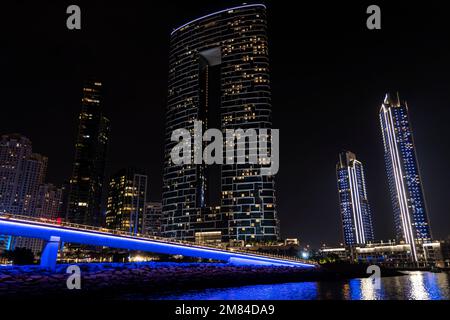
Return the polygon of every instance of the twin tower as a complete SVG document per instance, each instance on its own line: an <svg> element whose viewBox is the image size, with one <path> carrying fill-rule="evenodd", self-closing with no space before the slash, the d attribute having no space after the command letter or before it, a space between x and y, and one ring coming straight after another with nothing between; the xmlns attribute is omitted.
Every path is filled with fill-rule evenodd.
<svg viewBox="0 0 450 320"><path fill-rule="evenodd" d="M416 153L411 125L408 114L407 104L401 102L398 96L393 98L388 94L385 98L379 113L384 146L386 169L394 214L397 239L411 245L411 255L414 260L418 259L417 246L421 243L430 242L432 238ZM371 212L367 195L365 176L363 166L352 152L344 152L340 154L337 166L337 176L341 216L343 227L344 243L350 245L365 244L374 240Z"/></svg>

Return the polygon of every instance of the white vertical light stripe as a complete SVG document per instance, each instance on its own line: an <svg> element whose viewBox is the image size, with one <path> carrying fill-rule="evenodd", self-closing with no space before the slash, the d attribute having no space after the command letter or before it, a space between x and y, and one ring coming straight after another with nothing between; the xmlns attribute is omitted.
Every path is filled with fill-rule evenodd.
<svg viewBox="0 0 450 320"><path fill-rule="evenodd" d="M349 179L349 183L351 194L351 199L353 211L353 215L355 230L357 244L361 244L365 243L365 238L363 225L362 221L361 208L359 197L358 186L356 176L355 164L353 161L348 168Z"/></svg>
<svg viewBox="0 0 450 320"><path fill-rule="evenodd" d="M355 160L354 160L353 164L354 184L356 196L358 210L358 214L360 229L363 244L364 243L366 243L366 237L365 233L364 224L362 216L362 208L360 198L360 193L356 168L356 164L357 165L363 166L362 165L359 161Z"/></svg>
<svg viewBox="0 0 450 320"><path fill-rule="evenodd" d="M382 114L386 128L388 147L389 145L389 154L391 159L394 178L396 186L398 203L399 203L401 219L405 240L411 247L414 261L417 261L417 253L414 234L412 228L404 183L401 163L397 143L395 137L396 134L392 115L392 111L390 107L383 104L382 107Z"/></svg>
<svg viewBox="0 0 450 320"><path fill-rule="evenodd" d="M351 196L352 209L353 213L353 222L355 230L356 242L356 243L360 243L360 239L358 229L357 223L356 212L354 197L353 193L352 182L351 175L352 177L350 165L347 170L348 170L349 184Z"/></svg>

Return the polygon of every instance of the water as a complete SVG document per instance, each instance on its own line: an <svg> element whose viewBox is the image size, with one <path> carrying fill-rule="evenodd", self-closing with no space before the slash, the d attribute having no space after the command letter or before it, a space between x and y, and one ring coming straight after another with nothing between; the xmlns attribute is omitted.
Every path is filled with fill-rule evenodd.
<svg viewBox="0 0 450 320"><path fill-rule="evenodd" d="M162 295L142 296L132 296L133 299L191 300L324 300L328 299L339 300L450 300L450 273L408 272L408 275L382 278L379 287L370 279L354 279L346 281L324 282L308 282L245 286L239 287L180 292Z"/></svg>

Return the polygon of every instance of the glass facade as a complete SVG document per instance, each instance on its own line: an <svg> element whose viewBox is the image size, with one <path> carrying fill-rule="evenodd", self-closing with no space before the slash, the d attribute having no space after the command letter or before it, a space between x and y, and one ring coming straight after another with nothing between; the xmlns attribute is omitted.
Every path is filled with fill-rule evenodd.
<svg viewBox="0 0 450 320"><path fill-rule="evenodd" d="M345 245L365 244L374 241L374 235L372 219L370 207L368 200L364 171L362 163L356 159L356 155L351 152L347 151L339 154L339 161L336 168L337 174L338 191L344 241Z"/></svg>
<svg viewBox="0 0 450 320"><path fill-rule="evenodd" d="M278 221L276 213L274 177L260 174L261 164L229 164L221 166L221 187L214 185L208 185L208 169L203 165L173 165L170 161L170 152L177 142L171 142L171 134L175 129L184 128L192 131L196 120L203 120L204 128L215 127L224 133L228 129L250 129L271 128L271 95L269 77L268 46L265 5L255 4L242 6L216 12L192 21L174 30L171 35L169 70L168 101L166 117L165 148L165 162L163 180L163 211L162 232L164 236L190 240L195 240L195 232L214 229L210 224L204 225L205 220L217 221L216 227L221 230L224 240L264 241L273 241L278 239ZM220 188L220 211L214 219L202 216L217 204L209 203L207 188ZM214 124L214 114L218 114L217 128ZM245 146L248 151L248 140Z"/></svg>
<svg viewBox="0 0 450 320"><path fill-rule="evenodd" d="M406 103L402 103L397 95L396 99L387 94L381 107L380 112L380 120L383 137L386 165L391 196L394 213L397 238L411 245L412 257L416 262L418 259L417 242L428 242L432 240L428 216L415 148L412 130Z"/></svg>

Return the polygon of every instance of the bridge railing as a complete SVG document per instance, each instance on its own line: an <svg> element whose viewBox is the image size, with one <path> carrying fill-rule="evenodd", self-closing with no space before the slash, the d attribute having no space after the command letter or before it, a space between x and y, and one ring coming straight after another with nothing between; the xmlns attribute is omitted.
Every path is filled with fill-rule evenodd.
<svg viewBox="0 0 450 320"><path fill-rule="evenodd" d="M111 235L117 235L137 239L146 239L160 242L183 245L197 248L212 249L227 252L234 252L246 254L246 255L261 256L270 258L315 265L316 263L312 261L302 259L297 257L273 254L261 252L253 252L247 249L236 247L222 247L203 243L201 244L194 243L190 241L180 240L144 234L135 233L119 230L73 223L65 221L45 218L19 215L12 215L2 213L4 214L0 214L0 218L8 220L33 222L47 225L55 227L62 227L76 230L93 231L104 234Z"/></svg>

